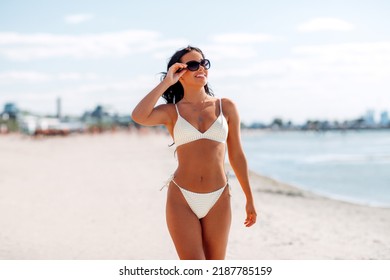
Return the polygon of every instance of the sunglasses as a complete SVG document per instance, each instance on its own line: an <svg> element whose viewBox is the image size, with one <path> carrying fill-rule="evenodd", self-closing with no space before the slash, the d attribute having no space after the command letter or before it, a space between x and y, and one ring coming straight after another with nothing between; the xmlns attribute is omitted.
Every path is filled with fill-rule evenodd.
<svg viewBox="0 0 390 280"><path fill-rule="evenodd" d="M197 71L200 67L201 66L205 68L205 69L209 69L211 65L209 60L207 59L202 59L200 62L198 61L193 60L186 63L187 67L186 69L190 70L191 71Z"/></svg>

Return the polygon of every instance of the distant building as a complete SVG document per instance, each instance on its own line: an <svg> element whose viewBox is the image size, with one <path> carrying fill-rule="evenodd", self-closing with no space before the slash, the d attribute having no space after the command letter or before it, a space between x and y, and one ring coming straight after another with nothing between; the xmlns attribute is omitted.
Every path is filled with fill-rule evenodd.
<svg viewBox="0 0 390 280"><path fill-rule="evenodd" d="M105 106L99 105L95 107L95 109L91 112L85 112L81 118L84 123L89 127L92 127L100 129L98 130L103 130L111 127L114 126L118 118L118 115L114 109L110 106Z"/></svg>
<svg viewBox="0 0 390 280"><path fill-rule="evenodd" d="M62 98L58 97L56 102L57 104L56 103L57 107L57 118L59 118L59 120L62 116L62 104L61 99Z"/></svg>
<svg viewBox="0 0 390 280"><path fill-rule="evenodd" d="M12 119L16 119L18 114L19 114L19 110L15 103L6 103L4 107L3 112L0 114L3 119L7 119L11 118Z"/></svg>
<svg viewBox="0 0 390 280"><path fill-rule="evenodd" d="M388 126L390 123L388 113L387 111L383 111L380 115L380 125L383 126Z"/></svg>
<svg viewBox="0 0 390 280"><path fill-rule="evenodd" d="M115 110L111 107L110 106L106 106L98 105L91 114L92 117L97 118L112 117L116 115L116 114Z"/></svg>
<svg viewBox="0 0 390 280"><path fill-rule="evenodd" d="M375 116L375 111L373 110L368 110L365 115L363 119L364 119L364 124L368 126L369 127L371 127L375 125L375 119L374 114Z"/></svg>

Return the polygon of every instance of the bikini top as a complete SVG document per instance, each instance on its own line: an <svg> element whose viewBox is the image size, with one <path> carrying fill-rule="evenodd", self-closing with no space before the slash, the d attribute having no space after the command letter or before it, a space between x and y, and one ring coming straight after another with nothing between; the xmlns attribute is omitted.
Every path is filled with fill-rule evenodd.
<svg viewBox="0 0 390 280"><path fill-rule="evenodd" d="M227 122L223 114L222 109L222 103L220 98L220 113L218 117L206 131L202 133L180 115L178 108L176 104L175 105L177 111L178 117L173 130L174 136L174 140L177 147L184 144L202 139L207 139L223 143L225 143L227 138L228 132L228 127Z"/></svg>

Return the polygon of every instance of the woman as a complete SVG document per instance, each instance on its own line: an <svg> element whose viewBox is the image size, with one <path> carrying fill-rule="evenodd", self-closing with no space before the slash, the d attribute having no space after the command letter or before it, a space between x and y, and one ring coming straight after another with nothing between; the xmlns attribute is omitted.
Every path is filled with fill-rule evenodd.
<svg viewBox="0 0 390 280"><path fill-rule="evenodd" d="M224 167L225 150L227 145L230 162L246 197L246 219L244 223L248 228L256 222L256 212L250 186L247 165L240 140L240 122L237 110L233 102L228 99L218 99L214 97L207 84L208 70L210 66L210 61L206 59L200 49L190 46L176 52L170 60L163 80L148 94L141 100L132 113L133 120L140 124L148 126L163 125L167 128L175 143L178 161L178 166L169 184L166 207L166 218L169 231L180 259L224 259L225 257L231 220L230 194ZM161 96L167 100L167 104L154 107Z"/></svg>

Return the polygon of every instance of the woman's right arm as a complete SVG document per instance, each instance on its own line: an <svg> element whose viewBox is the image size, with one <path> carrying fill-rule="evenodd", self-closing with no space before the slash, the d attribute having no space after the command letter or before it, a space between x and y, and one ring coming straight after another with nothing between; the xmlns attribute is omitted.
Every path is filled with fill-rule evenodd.
<svg viewBox="0 0 390 280"><path fill-rule="evenodd" d="M167 112L165 104L155 107L158 100L162 95L171 85L175 84L186 71L185 69L177 73L180 68L185 68L187 64L176 63L170 67L165 78L150 92L140 101L134 109L132 113L132 119L136 122L140 124L148 126L159 125L165 125L170 122L170 118Z"/></svg>

